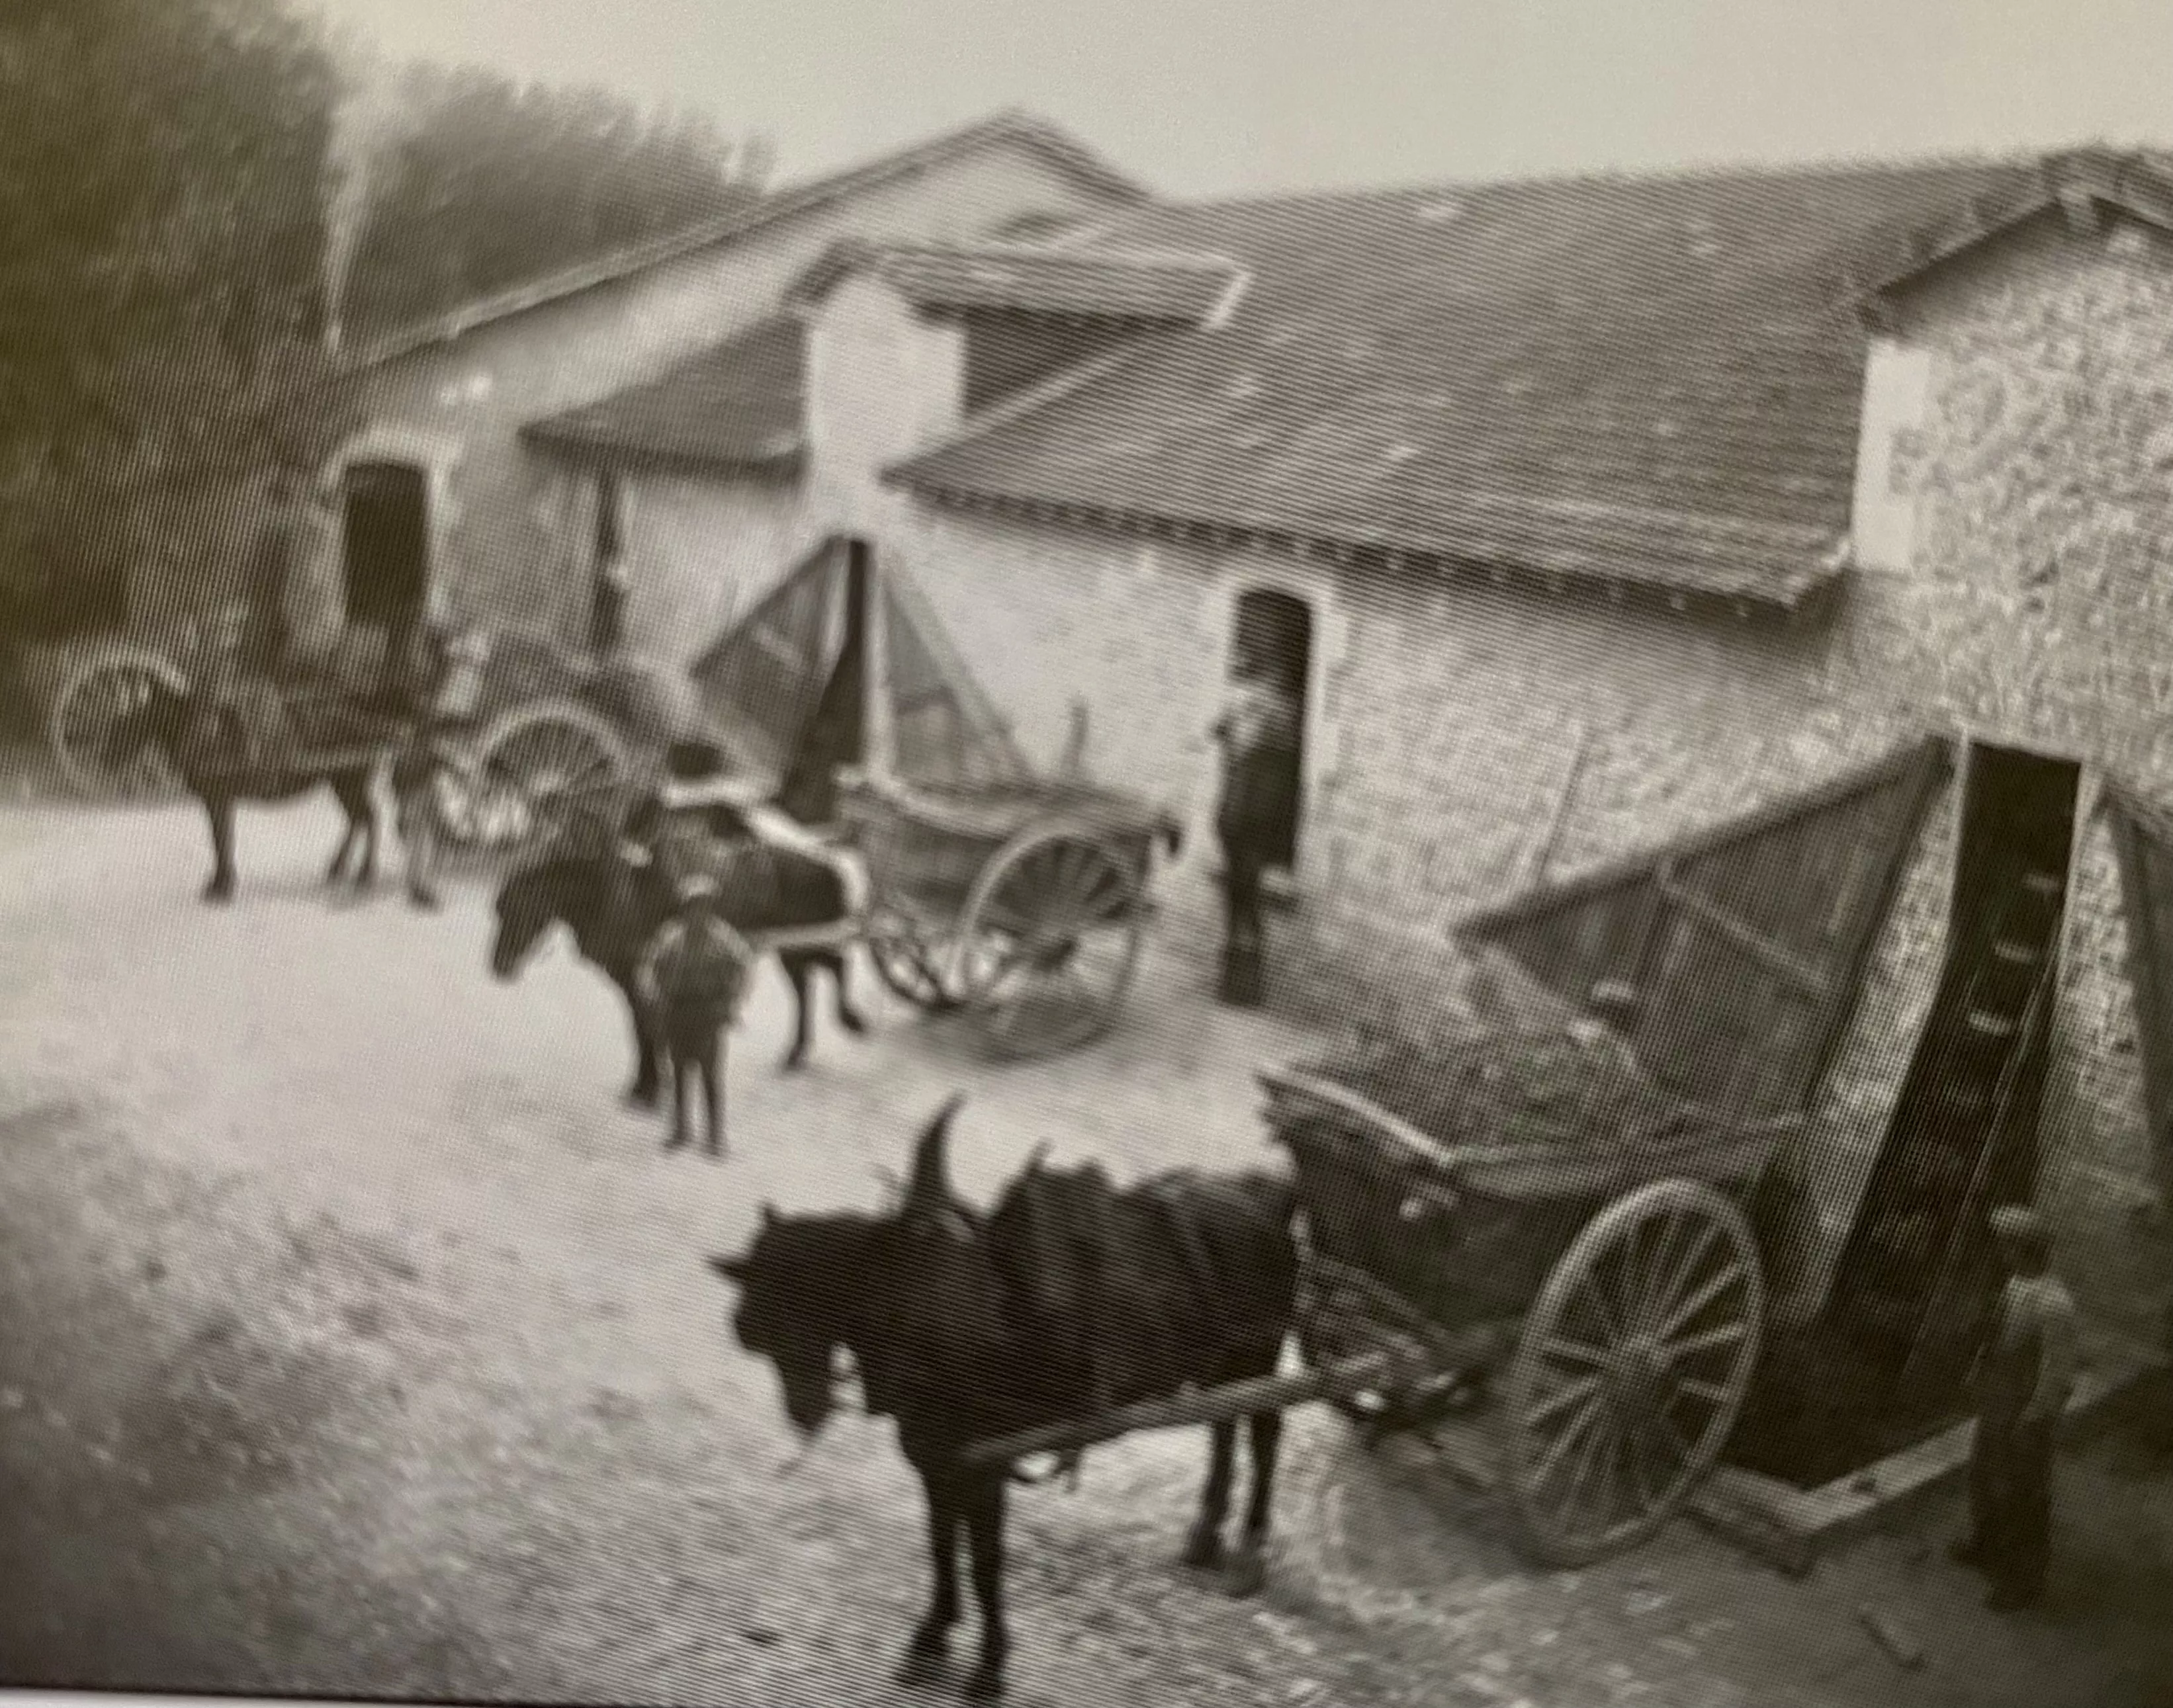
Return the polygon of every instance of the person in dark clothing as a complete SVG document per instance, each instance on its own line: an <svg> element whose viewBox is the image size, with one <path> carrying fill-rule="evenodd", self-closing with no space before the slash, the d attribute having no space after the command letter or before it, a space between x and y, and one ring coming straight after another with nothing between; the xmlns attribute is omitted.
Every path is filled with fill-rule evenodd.
<svg viewBox="0 0 2173 1708"><path fill-rule="evenodd" d="M434 685L392 766L391 779L398 812L397 825L406 856L407 895L413 907L434 911L440 903L435 884L442 833L438 797L444 777L461 766L461 743L473 732L479 713L488 652L486 638L479 632L453 636L433 649Z"/></svg>
<svg viewBox="0 0 2173 1708"><path fill-rule="evenodd" d="M1992 1211L1992 1226L2006 1275L1973 1377L1979 1412L1970 1472L1971 1534L1951 1550L1955 1560L1982 1571L1992 1581L1986 1605L1998 1611L2014 1611L2035 1604L2042 1596L2049 1556L2052 1480L2056 1428L2073 1387L2077 1364L2077 1315L2073 1296L2050 1268L2051 1241L2046 1225L2035 1210L2009 1204Z"/></svg>
<svg viewBox="0 0 2173 1708"><path fill-rule="evenodd" d="M736 1020L757 956L753 946L718 913L719 884L707 874L696 874L682 884L680 911L659 930L636 972L636 989L652 1017L672 1070L672 1129L665 1148L678 1149L690 1141L689 1104L694 1082L698 1080L704 1102L708 1154L722 1156L724 1145L720 1078L724 1034Z"/></svg>
<svg viewBox="0 0 2173 1708"><path fill-rule="evenodd" d="M1298 716L1297 703L1270 675L1261 671L1242 676L1212 734L1221 752L1222 785L1216 827L1223 851L1226 924L1221 999L1236 1005L1255 1006L1262 1000L1264 934L1261 903L1263 877L1273 849L1286 835L1294 803L1291 798Z"/></svg>

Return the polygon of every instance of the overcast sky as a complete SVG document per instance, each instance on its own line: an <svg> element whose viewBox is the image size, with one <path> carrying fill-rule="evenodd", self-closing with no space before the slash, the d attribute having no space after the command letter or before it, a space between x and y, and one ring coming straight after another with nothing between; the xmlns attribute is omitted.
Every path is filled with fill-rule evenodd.
<svg viewBox="0 0 2173 1708"><path fill-rule="evenodd" d="M2003 150L2089 140L2173 143L2173 0L318 0L400 52L479 61L530 76L607 83L647 100L708 109L733 132L759 130L775 142L781 180L827 171L1005 106L1025 106L1054 119L1166 195L1194 197L1599 168Z"/></svg>

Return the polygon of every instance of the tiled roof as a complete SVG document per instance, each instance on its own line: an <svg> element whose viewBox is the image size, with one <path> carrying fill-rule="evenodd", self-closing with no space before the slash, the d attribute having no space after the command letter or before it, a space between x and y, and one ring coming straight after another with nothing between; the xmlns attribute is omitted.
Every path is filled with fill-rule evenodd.
<svg viewBox="0 0 2173 1708"><path fill-rule="evenodd" d="M936 310L1003 309L1041 315L1102 318L1192 326L1209 321L1243 286L1243 271L1225 257L1209 255L1125 252L1105 246L1076 247L1013 243L967 246L877 245L849 243L838 245L796 284L790 296L801 303L815 300L849 272L865 271L880 277L919 308Z"/></svg>
<svg viewBox="0 0 2173 1708"><path fill-rule="evenodd" d="M1855 308L1866 286L1929 252L1922 235L1979 198L2012 202L2038 178L2036 163L1966 162L1531 181L1132 211L1096 235L1097 246L1207 251L1234 256L1253 280L1225 328L1146 332L1126 359L1047 404L908 461L891 477L936 498L1063 509L1088 519L1175 521L1687 590L1791 606L1831 575L1825 562L1848 526L1865 337Z"/></svg>
<svg viewBox="0 0 2173 1708"><path fill-rule="evenodd" d="M714 469L780 471L795 467L803 447L803 327L796 319L779 317L758 324L732 340L697 355L651 381L523 427L522 436L535 442L595 460L634 460Z"/></svg>
<svg viewBox="0 0 2173 1708"><path fill-rule="evenodd" d="M1119 202L1140 202L1148 192L1069 135L1030 113L1006 111L852 169L779 190L743 210L482 299L450 312L373 340L353 353L352 366L363 369L456 337L477 326L633 274L691 252L756 233L783 219L994 144L1014 143L1031 147L1080 180Z"/></svg>

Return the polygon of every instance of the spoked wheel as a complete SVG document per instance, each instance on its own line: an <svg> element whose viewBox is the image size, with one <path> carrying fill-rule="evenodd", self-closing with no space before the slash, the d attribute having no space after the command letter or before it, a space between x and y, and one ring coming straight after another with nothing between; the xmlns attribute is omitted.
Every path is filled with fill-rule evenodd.
<svg viewBox="0 0 2173 1708"><path fill-rule="evenodd" d="M111 737L121 719L143 709L155 689L186 692L187 682L177 668L148 649L125 646L106 649L78 662L67 671L53 698L47 721L48 743L66 784L77 793L89 798L139 799L171 793L179 781L155 745L145 745L124 757L111 752Z"/></svg>
<svg viewBox="0 0 2173 1708"><path fill-rule="evenodd" d="M604 803L622 786L631 766L623 745L608 723L577 704L568 703L520 708L492 722L477 741L468 774L444 805L446 835L456 845L477 852L504 853L531 847L562 830L581 807Z"/></svg>
<svg viewBox="0 0 2173 1708"><path fill-rule="evenodd" d="M925 1011L939 1014L954 1010L959 1005L941 955L914 923L888 908L877 908L871 918L865 940L871 960L882 983L893 993Z"/></svg>
<svg viewBox="0 0 2173 1708"><path fill-rule="evenodd" d="M1053 824L1027 832L1000 850L978 877L968 896L960 926L959 989L992 1052L1011 1059L1043 1055L1079 1046L1103 1033L1113 1022L1133 978L1144 928L1140 876L1119 853L1086 827Z"/></svg>
<svg viewBox="0 0 2173 1708"><path fill-rule="evenodd" d="M1625 1197L1590 1221L1553 1270L1527 1317L1503 1396L1505 1484L1528 1546L1547 1565L1577 1567L1636 1545L1658 1530L1715 1462L1737 1420L1758 1355L1765 1308L1763 1275L1751 1231L1743 1215L1721 1194L1698 1183L1664 1180Z"/></svg>

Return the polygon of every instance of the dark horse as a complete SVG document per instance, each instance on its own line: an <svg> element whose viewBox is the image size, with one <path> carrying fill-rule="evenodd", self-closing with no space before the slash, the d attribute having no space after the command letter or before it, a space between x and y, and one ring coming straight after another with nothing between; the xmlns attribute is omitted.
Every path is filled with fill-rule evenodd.
<svg viewBox="0 0 2173 1708"><path fill-rule="evenodd" d="M1292 1317L1297 1270L1291 1186L1270 1174L1167 1175L1117 1192L1097 1169L1046 1171L1036 1157L984 1220L957 1201L946 1184L946 1134L961 1100L954 1097L922 1133L903 1201L892 1214L783 1217L765 1204L759 1233L744 1256L709 1260L741 1293L734 1328L741 1344L775 1364L790 1422L811 1440L832 1413L833 1349L845 1347L857 1368L866 1411L894 1418L901 1449L925 1485L933 1576L933 1600L909 1645L901 1678L926 1684L939 1675L960 1607L957 1549L962 1534L982 1616L982 1643L968 1695L998 1695L1010 1645L1004 1611L1004 1535L1009 1468L967 1467L958 1455L967 1443L1180 1389L1272 1374ZM1211 1457L1200 1510L1184 1553L1189 1565L1219 1565L1232 1484L1236 1425L1211 1424ZM1254 1587L1270 1514L1281 1417L1270 1411L1249 1419L1253 1473L1239 1563L1251 1568L1239 1588Z"/></svg>
<svg viewBox="0 0 2173 1708"><path fill-rule="evenodd" d="M635 989L635 972L641 954L677 904L669 883L655 862L635 864L612 846L590 848L568 843L507 878L498 896L491 967L499 979L512 979L551 926L563 924L582 957L608 976L626 1001L637 1052L636 1075L626 1096L639 1107L654 1107L661 1093L661 1066L655 1027ZM832 861L792 849L762 847L753 865L760 882L729 884L720 897L720 913L744 934L843 924L852 917L855 902L844 873ZM804 1061L811 1043L813 973L825 967L833 975L838 1023L850 1034L861 1034L866 1025L850 1001L845 956L832 948L790 948L778 952L795 992L797 1026L785 1065L795 1068Z"/></svg>
<svg viewBox="0 0 2173 1708"><path fill-rule="evenodd" d="M238 802L282 803L299 799L321 786L329 787L346 816L345 828L326 875L329 883L348 876L350 859L359 854L353 874L356 886L366 888L375 881L379 838L378 812L371 786L377 760L348 757L336 764L314 762L291 741L281 741L252 762L247 753L243 714L238 709L154 682L143 702L116 719L102 745L105 761L116 768L133 761L148 746L163 753L186 789L205 808L213 841L214 869L202 894L208 902L230 901L235 889L235 809Z"/></svg>

